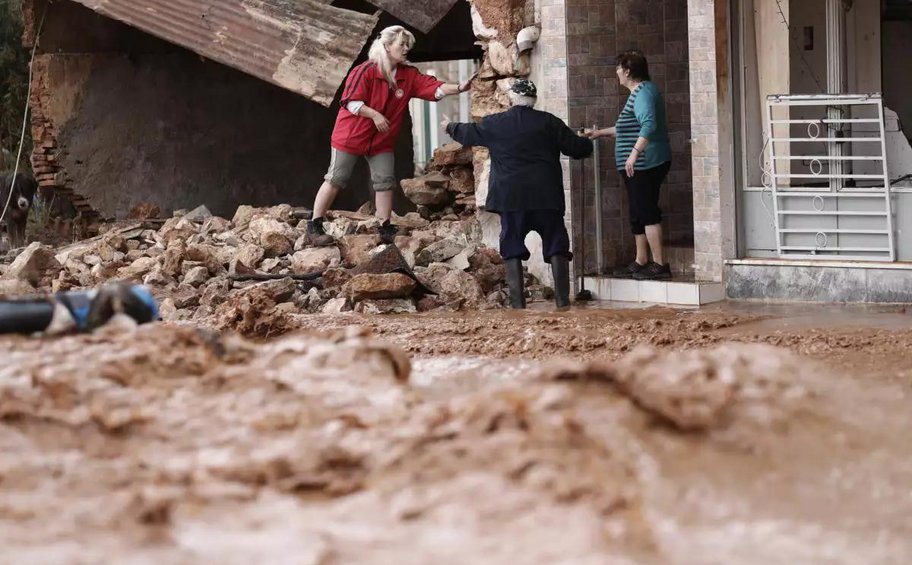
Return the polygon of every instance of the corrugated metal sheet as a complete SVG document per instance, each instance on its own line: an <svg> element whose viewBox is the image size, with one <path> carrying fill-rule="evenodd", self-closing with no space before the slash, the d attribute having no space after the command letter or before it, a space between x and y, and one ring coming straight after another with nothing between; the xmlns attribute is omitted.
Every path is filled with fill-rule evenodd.
<svg viewBox="0 0 912 565"><path fill-rule="evenodd" d="M378 17L332 7L324 0L73 0L103 15L117 20L229 66L302 95L325 106L330 105L349 68L360 52L376 24Z"/></svg>
<svg viewBox="0 0 912 565"><path fill-rule="evenodd" d="M371 4L384 10L403 22L420 30L427 34L452 8L458 0L366 0Z"/></svg>

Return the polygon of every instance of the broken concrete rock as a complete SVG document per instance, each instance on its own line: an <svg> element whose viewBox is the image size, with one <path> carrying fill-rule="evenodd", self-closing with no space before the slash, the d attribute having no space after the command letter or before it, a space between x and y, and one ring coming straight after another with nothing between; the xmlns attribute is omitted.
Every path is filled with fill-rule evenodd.
<svg viewBox="0 0 912 565"><path fill-rule="evenodd" d="M416 288L416 281L409 276L399 273L373 274L366 273L357 275L343 285L342 290L343 295L355 302L372 299L374 300L381 299L402 298L410 295Z"/></svg>
<svg viewBox="0 0 912 565"><path fill-rule="evenodd" d="M182 271L182 264L186 256L186 247L183 241L174 241L165 251L162 258L161 268L164 273L171 277L177 277Z"/></svg>
<svg viewBox="0 0 912 565"><path fill-rule="evenodd" d="M291 258L291 269L296 274L306 274L325 270L330 267L338 265L341 260L341 252L336 246L330 247L306 248L295 253Z"/></svg>
<svg viewBox="0 0 912 565"><path fill-rule="evenodd" d="M170 321L176 319L178 310L173 299L169 297L162 300L159 304L159 313L163 321Z"/></svg>
<svg viewBox="0 0 912 565"><path fill-rule="evenodd" d="M322 275L323 285L325 289L335 289L343 285L352 278L351 272L347 269L335 267L332 267L325 270Z"/></svg>
<svg viewBox="0 0 912 565"><path fill-rule="evenodd" d="M321 310L322 313L331 314L339 313L351 310L351 305L348 299L344 297L337 297L329 300L324 304Z"/></svg>
<svg viewBox="0 0 912 565"><path fill-rule="evenodd" d="M209 210L205 205L200 205L187 213L184 217L187 221L202 223L209 219L213 217L212 213Z"/></svg>
<svg viewBox="0 0 912 565"><path fill-rule="evenodd" d="M294 248L293 240L281 232L268 232L261 235L259 242L266 257L276 257L289 254L293 252Z"/></svg>
<svg viewBox="0 0 912 565"><path fill-rule="evenodd" d="M225 301L230 290L230 285L228 280L223 278L211 279L204 287L199 299L199 304L209 306L216 306Z"/></svg>
<svg viewBox="0 0 912 565"><path fill-rule="evenodd" d="M186 280L177 290L171 298L176 308L182 309L199 306L200 301L200 294L198 290L192 286L189 285Z"/></svg>
<svg viewBox="0 0 912 565"><path fill-rule="evenodd" d="M452 268L465 271L470 268L469 257L476 252L474 248L465 248L453 257L445 261Z"/></svg>
<svg viewBox="0 0 912 565"><path fill-rule="evenodd" d="M376 233L382 224L383 223L381 219L374 216L368 218L357 222L354 229L354 234L363 234Z"/></svg>
<svg viewBox="0 0 912 565"><path fill-rule="evenodd" d="M54 249L34 241L19 254L3 275L7 279L16 279L26 281L34 286L38 286L43 277L47 276L51 278L56 277L62 267L56 258Z"/></svg>
<svg viewBox="0 0 912 565"><path fill-rule="evenodd" d="M398 314L413 313L417 311L414 301L407 299L383 299L379 300L365 300L356 304L355 311L365 314Z"/></svg>
<svg viewBox="0 0 912 565"><path fill-rule="evenodd" d="M198 287L204 283L209 279L209 272L207 268L203 266L197 266L190 269L184 277L183 284L193 287Z"/></svg>
<svg viewBox="0 0 912 565"><path fill-rule="evenodd" d="M293 279L289 278L280 279L262 282L253 284L237 291L239 293L261 293L277 303L281 303L291 300L297 289L297 285Z"/></svg>
<svg viewBox="0 0 912 565"><path fill-rule="evenodd" d="M125 280L135 281L139 281L154 268L158 265L157 259L142 256L138 258L130 264L119 269L117 273L118 277Z"/></svg>
<svg viewBox="0 0 912 565"><path fill-rule="evenodd" d="M373 234L365 234L363 235L349 235L343 236L339 242L342 250L342 258L345 264L350 265L359 265L369 260L372 252L380 243L380 239L379 235Z"/></svg>
<svg viewBox="0 0 912 565"><path fill-rule="evenodd" d="M286 223L264 214L260 213L251 219L243 236L246 241L253 243L258 243L262 245L264 240L268 240L272 234L280 234L286 238L293 240L297 238L297 231Z"/></svg>
<svg viewBox="0 0 912 565"><path fill-rule="evenodd" d="M433 263L422 273L416 273L423 284L439 295L441 299L448 303L461 302L460 306L477 307L484 302L484 294L478 282L471 274L458 270L451 269L448 265L441 263Z"/></svg>
<svg viewBox="0 0 912 565"><path fill-rule="evenodd" d="M237 251L235 258L249 268L256 268L263 259L265 253L264 252L263 248L257 245L248 243L241 246Z"/></svg>
<svg viewBox="0 0 912 565"><path fill-rule="evenodd" d="M18 297L34 293L36 289L25 280L15 279L0 279L0 299L4 299Z"/></svg>
<svg viewBox="0 0 912 565"><path fill-rule="evenodd" d="M362 218L357 220L344 216L334 216L332 220L324 223L324 229L328 235L336 239L339 239L346 235L353 234L355 233L358 222L363 221L368 218Z"/></svg>
<svg viewBox="0 0 912 565"><path fill-rule="evenodd" d="M281 269L290 266L290 261L283 258L270 258L262 261L260 265L260 270L269 273L276 273Z"/></svg>
<svg viewBox="0 0 912 565"><path fill-rule="evenodd" d="M487 46L487 57L496 74L502 76L515 76L514 62L517 60L517 52L514 44L505 45L497 40L491 40Z"/></svg>
<svg viewBox="0 0 912 565"><path fill-rule="evenodd" d="M213 314L215 327L221 329L231 329L243 335L262 337L287 332L288 324L285 312L277 307L277 299L291 299L296 288L292 279L284 279L255 285L233 292L216 307Z"/></svg>
<svg viewBox="0 0 912 565"><path fill-rule="evenodd" d="M423 229L427 227L429 223L429 221L423 218L416 212L408 212L403 216L393 215L392 223L397 226L410 229Z"/></svg>
<svg viewBox="0 0 912 565"><path fill-rule="evenodd" d="M416 205L429 207L435 209L446 206L452 199L451 193L447 190L448 180L445 185L432 186L427 183L424 177L409 179L403 179L401 183L405 196Z"/></svg>
<svg viewBox="0 0 912 565"><path fill-rule="evenodd" d="M472 147L465 147L460 144L455 142L450 142L436 149L433 154L433 164L439 166L472 165Z"/></svg>
<svg viewBox="0 0 912 565"><path fill-rule="evenodd" d="M450 239L443 239L430 244L419 252L416 256L416 264L426 266L432 263L436 263L443 262L457 255L465 249L465 245L457 241Z"/></svg>
<svg viewBox="0 0 912 565"><path fill-rule="evenodd" d="M212 276L218 276L226 273L226 269L222 261L220 249L212 245L206 244L192 244L187 246L186 259L200 262L206 266Z"/></svg>
<svg viewBox="0 0 912 565"><path fill-rule="evenodd" d="M470 165L468 168L455 168L447 172L450 178L449 187L451 192L459 193L464 195L473 194L475 190L475 185L474 174ZM471 151L468 153L471 155Z"/></svg>
<svg viewBox="0 0 912 565"><path fill-rule="evenodd" d="M245 228L249 223L257 212L257 209L248 205L240 205L237 209L231 222L236 229Z"/></svg>
<svg viewBox="0 0 912 565"><path fill-rule="evenodd" d="M171 286L174 282L173 277L163 272L160 265L156 265L153 269L142 278L143 284L151 286L164 287Z"/></svg>
<svg viewBox="0 0 912 565"><path fill-rule="evenodd" d="M206 235L220 235L231 229L231 222L224 218L217 216L211 216L204 222L202 229L202 233Z"/></svg>
<svg viewBox="0 0 912 565"><path fill-rule="evenodd" d="M156 238L156 241L160 241L166 247L170 245L172 241L186 241L193 235L198 234L198 227L191 222L181 217L172 217L166 221L164 225L156 232L152 232L152 236Z"/></svg>

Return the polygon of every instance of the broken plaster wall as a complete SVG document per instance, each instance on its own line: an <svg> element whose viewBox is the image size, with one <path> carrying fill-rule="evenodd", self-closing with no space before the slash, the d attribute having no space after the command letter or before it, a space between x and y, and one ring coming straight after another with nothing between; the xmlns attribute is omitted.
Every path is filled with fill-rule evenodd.
<svg viewBox="0 0 912 565"><path fill-rule="evenodd" d="M103 17L72 2L54 2L48 9L35 68L32 129L36 142L33 163L42 187L70 198L84 214L96 211L105 217L122 217L136 204L149 201L165 213L204 204L215 213L230 216L239 204L268 205L279 203L310 206L329 162L329 140L338 106L327 109L304 98ZM335 206L351 210L370 198L367 167L361 162L348 190L341 194ZM401 136L396 155L399 178L412 177L412 151L408 136ZM410 207L403 199L397 202L398 211Z"/></svg>
<svg viewBox="0 0 912 565"><path fill-rule="evenodd" d="M565 104L549 90L549 85L565 83L565 72L547 76L542 71L543 65L561 65L561 61L549 60L540 42L536 42L531 51L520 55L517 44L517 36L524 28L536 28L543 39L548 36L547 25L542 23L542 0L470 0L474 32L486 52L478 73L481 78L492 76L527 77L535 82L539 92L536 109L548 111L566 119ZM490 159L486 150L475 148L476 201L480 210L478 214L485 244L495 248L499 247L500 221L497 215L481 210L487 196L487 187L490 171ZM472 92L472 118L478 120L482 117L509 109L509 100L506 94L514 79L506 78L497 81L476 80ZM525 242L531 256L526 266L530 273L546 284L552 284L550 268L542 259L542 240L534 231L528 235ZM565 188L569 190L569 178L564 158ZM570 208L568 203L566 221L570 230Z"/></svg>

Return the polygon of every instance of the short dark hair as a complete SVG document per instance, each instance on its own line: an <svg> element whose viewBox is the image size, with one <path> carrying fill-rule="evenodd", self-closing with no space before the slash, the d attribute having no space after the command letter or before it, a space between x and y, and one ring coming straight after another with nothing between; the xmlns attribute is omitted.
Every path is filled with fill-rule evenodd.
<svg viewBox="0 0 912 565"><path fill-rule="evenodd" d="M645 81L650 79L648 67L648 63L644 54L638 50L626 50L617 55L616 60L616 65L630 72L630 77L635 80Z"/></svg>

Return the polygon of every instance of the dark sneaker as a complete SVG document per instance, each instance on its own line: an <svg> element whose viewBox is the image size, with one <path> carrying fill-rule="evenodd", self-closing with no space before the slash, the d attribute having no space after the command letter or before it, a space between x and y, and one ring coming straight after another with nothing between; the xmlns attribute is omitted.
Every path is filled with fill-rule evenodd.
<svg viewBox="0 0 912 565"><path fill-rule="evenodd" d="M323 226L323 218L317 218L317 219L307 221L307 241L310 246L317 247L322 247L334 245L334 238L326 233Z"/></svg>
<svg viewBox="0 0 912 565"><path fill-rule="evenodd" d="M672 276L671 270L669 265L660 265L654 262L650 262L642 269L632 275L635 280L653 280L670 279Z"/></svg>
<svg viewBox="0 0 912 565"><path fill-rule="evenodd" d="M634 274L646 269L649 263L642 265L634 261L628 265L617 268L613 272L613 276L619 278L630 278L634 276Z"/></svg>
<svg viewBox="0 0 912 565"><path fill-rule="evenodd" d="M398 228L394 225L388 220L379 227L378 232L382 243L393 243L395 238L398 233Z"/></svg>

